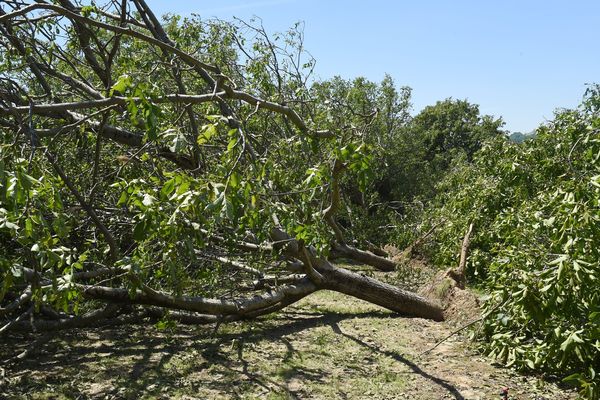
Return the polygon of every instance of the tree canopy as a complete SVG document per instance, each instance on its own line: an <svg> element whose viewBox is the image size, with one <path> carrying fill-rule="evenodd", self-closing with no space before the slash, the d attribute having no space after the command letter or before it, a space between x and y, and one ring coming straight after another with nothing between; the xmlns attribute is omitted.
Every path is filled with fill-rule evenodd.
<svg viewBox="0 0 600 400"><path fill-rule="evenodd" d="M598 88L591 86L578 110L560 110L552 121L538 128L534 137L518 145L500 137L487 142L475 156L473 164L461 163L443 179L438 189L440 193L425 219L434 220L443 216L447 222L436 231L430 252L439 265L454 265L457 261L456 242L469 224L475 225L467 271L472 282L479 285L488 294L484 309L484 323L480 334L485 351L502 362L526 370L544 370L581 385L582 395L587 398L598 398L597 374L599 369L599 321L600 293L597 289L600 233L600 215L597 208L600 203L600 148Z"/></svg>

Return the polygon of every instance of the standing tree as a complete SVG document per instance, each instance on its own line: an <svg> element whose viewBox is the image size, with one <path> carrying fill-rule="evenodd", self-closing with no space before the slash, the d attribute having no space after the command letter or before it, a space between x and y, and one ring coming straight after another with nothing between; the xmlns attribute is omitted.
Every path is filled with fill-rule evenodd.
<svg viewBox="0 0 600 400"><path fill-rule="evenodd" d="M258 25L169 17L161 23L143 0L112 0L101 6L64 0L54 1L3 1L0 11L0 275L1 334L11 330L55 330L147 315L194 323L232 321L274 312L320 289L334 290L383 306L404 316L443 319L440 307L414 294L331 264L326 257L331 246L346 251L345 256L372 262L374 255L347 245L336 221L341 195L339 179L346 170L360 177L369 172L370 147L362 134L371 121L358 118L347 126L319 117L326 112L320 98L306 86L315 62L303 51L303 36L297 26L285 35L271 37Z"/></svg>
<svg viewBox="0 0 600 400"><path fill-rule="evenodd" d="M489 138L503 134L500 129L504 123L501 118L497 120L488 115L480 115L478 106L465 100L454 100L450 98L439 102L432 106L425 107L413 120L413 127L418 134L424 137L425 141L427 157L431 160L437 159L441 168L446 168L451 158L456 156L456 152L463 152L470 162L475 152L481 148L484 141Z"/></svg>
<svg viewBox="0 0 600 400"><path fill-rule="evenodd" d="M391 199L410 201L418 197L425 200L433 198L436 185L458 160L463 159L471 163L474 153L479 150L488 138L503 136L504 132L500 129L504 123L501 118L496 119L488 115L481 115L478 106L465 100L446 99L431 106L427 106L402 128L396 146L390 146L392 155L388 160L385 183L389 189Z"/></svg>

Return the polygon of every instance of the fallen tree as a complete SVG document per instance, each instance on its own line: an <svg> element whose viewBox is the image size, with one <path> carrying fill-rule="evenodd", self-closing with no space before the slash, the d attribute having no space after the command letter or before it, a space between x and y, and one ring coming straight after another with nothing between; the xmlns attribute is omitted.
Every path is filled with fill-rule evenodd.
<svg viewBox="0 0 600 400"><path fill-rule="evenodd" d="M161 23L143 0L111 1L100 7L63 0L53 3L5 1L0 9L0 231L2 287L0 293L0 334L16 330L58 330L127 320L125 316L149 315L189 323L215 323L250 318L277 311L321 289L335 290L387 308L404 316L443 320L441 307L415 294L331 264L327 258L330 251L385 270L394 270L394 264L385 258L347 245L335 218L340 201L339 174L347 167L363 173L370 153L356 127L340 128L329 123L324 98L315 98L307 84L314 63L303 51L302 32L293 30L285 40L271 39L261 27L172 17Z"/></svg>

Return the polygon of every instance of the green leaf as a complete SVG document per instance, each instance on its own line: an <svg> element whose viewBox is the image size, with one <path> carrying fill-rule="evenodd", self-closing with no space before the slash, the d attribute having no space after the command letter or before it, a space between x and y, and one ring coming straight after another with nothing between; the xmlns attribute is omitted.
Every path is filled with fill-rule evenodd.
<svg viewBox="0 0 600 400"><path fill-rule="evenodd" d="M128 193L124 190L123 190L118 200L116 205L119 206L125 205L127 203L128 197Z"/></svg>
<svg viewBox="0 0 600 400"><path fill-rule="evenodd" d="M235 137L231 137L229 140L227 147L227 153L231 152L238 142L238 139Z"/></svg>
<svg viewBox="0 0 600 400"><path fill-rule="evenodd" d="M573 382L581 380L583 377L583 375L579 373L574 373L562 379L562 382L566 382L565 383L569 382Z"/></svg>
<svg viewBox="0 0 600 400"><path fill-rule="evenodd" d="M142 241L146 239L148 232L148 227L149 227L147 222L144 218L136 224L134 228L133 235L134 240L138 241Z"/></svg>
<svg viewBox="0 0 600 400"><path fill-rule="evenodd" d="M116 91L118 95L123 95L132 84L132 80L130 76L126 74L120 76L112 87L110 91L111 96L115 94Z"/></svg>
<svg viewBox="0 0 600 400"><path fill-rule="evenodd" d="M237 172L233 172L230 176L230 181L229 183L230 187L234 189L238 187L239 186L240 178L239 174Z"/></svg>
<svg viewBox="0 0 600 400"><path fill-rule="evenodd" d="M175 178L171 178L173 179L169 179L163 186L161 190L161 194L162 194L166 197L167 197L174 191L175 187Z"/></svg>
<svg viewBox="0 0 600 400"><path fill-rule="evenodd" d="M82 16L86 17L86 18L90 17L91 14L97 12L97 7L94 5L89 5L81 7L81 12Z"/></svg>
<svg viewBox="0 0 600 400"><path fill-rule="evenodd" d="M21 171L18 173L19 181L25 190L29 190L34 185L40 184L40 182L36 179L29 175L24 172Z"/></svg>
<svg viewBox="0 0 600 400"><path fill-rule="evenodd" d="M203 125L203 130L202 134L198 136L197 143L200 145L207 143L212 138L217 135L218 131L216 125L214 124L209 124L204 126Z"/></svg>
<svg viewBox="0 0 600 400"><path fill-rule="evenodd" d="M563 254L558 257L550 262L549 261L549 265L556 265L562 263L568 259L569 258L568 255L564 254Z"/></svg>
<svg viewBox="0 0 600 400"><path fill-rule="evenodd" d="M25 228L24 232L26 237L31 238L33 235L34 230L33 226L33 222L31 218L27 218L25 222Z"/></svg>

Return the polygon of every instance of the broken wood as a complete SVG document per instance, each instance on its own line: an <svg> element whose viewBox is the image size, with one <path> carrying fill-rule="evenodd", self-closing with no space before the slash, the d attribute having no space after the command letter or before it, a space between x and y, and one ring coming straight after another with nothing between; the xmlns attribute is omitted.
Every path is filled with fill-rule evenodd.
<svg viewBox="0 0 600 400"><path fill-rule="evenodd" d="M460 259L457 269L451 269L447 271L447 276L453 279L456 283L458 288L464 289L466 284L466 265L468 254L469 247L474 224L471 222L464 237L461 248Z"/></svg>
<svg viewBox="0 0 600 400"><path fill-rule="evenodd" d="M256 91L242 91L244 70L218 56L230 76L241 75L238 84L209 62L211 53L195 56L170 38L144 0L134 0L136 12L128 12L128 1L108 3L105 11L112 7L121 13L118 25L85 10L71 0L52 2L15 1L9 14L0 9L0 29L16 52L14 56L23 67L9 73L0 88L0 114L15 155L22 156L21 147L31 151L28 170L54 175L55 194L85 213L87 220L66 236L48 228L48 233L68 255L63 264L47 262L47 252L37 243L10 241L10 262L19 270L0 297L1 333L16 331L58 331L150 317L168 318L191 323L217 323L252 318L279 310L319 290L334 290L375 304L403 316L443 320L442 308L418 295L334 265L314 248L277 229L269 236L271 225L263 218L274 209L285 213L285 227L315 222L292 209L306 199L278 195L281 189L294 187L286 175L256 180L256 173L272 162L283 162L272 154L291 150L290 143L305 136L333 139L334 133L309 126L301 115L309 111L284 96L257 97ZM322 163L332 161L328 198L311 200L320 216L332 231L331 238L309 235L304 240L334 240L331 252L389 272L397 265L374 246L371 253L346 244L345 231L335 218L340 206L341 175L348 166L343 159L331 160L329 147L315 153ZM144 181L144 206L147 212L116 199L122 184L146 177L148 171L136 169L127 173L118 165L108 167L116 145L135 160L147 155L147 166L161 179ZM39 21L32 17L41 11L62 29L74 32L71 41L56 43L63 61L47 62L46 40L36 34ZM199 152L199 123L208 111L220 114L219 120L228 127L230 146L202 142L207 151ZM153 95L120 93L116 71L123 74L155 74L163 79ZM45 205L47 198L26 187L33 197L19 205L22 216L13 225L23 224L28 212L50 224L54 209ZM87 128L96 134L95 150L74 152L75 144L67 133ZM130 56L119 51L122 37L141 49L138 56L148 56L147 71L131 65ZM255 183L230 208L229 192L241 178ZM185 182L190 201L172 197L178 181ZM102 188L111 188L106 200L110 207L98 206ZM233 208L240 214L254 208L251 224L245 224ZM177 133L176 146L166 148L171 133L171 125ZM84 176L72 176L91 166L91 183ZM168 234L157 228L167 226L185 228ZM155 229L158 237L140 235L135 232ZM21 23L32 23L31 32L20 28ZM76 312L80 300L86 304L81 315ZM142 103L146 122L136 113ZM33 157L37 147L42 148L44 157ZM281 122L294 125L279 133ZM260 111L266 121L251 118ZM174 178L168 191L166 176ZM134 82L123 85L133 90Z"/></svg>

